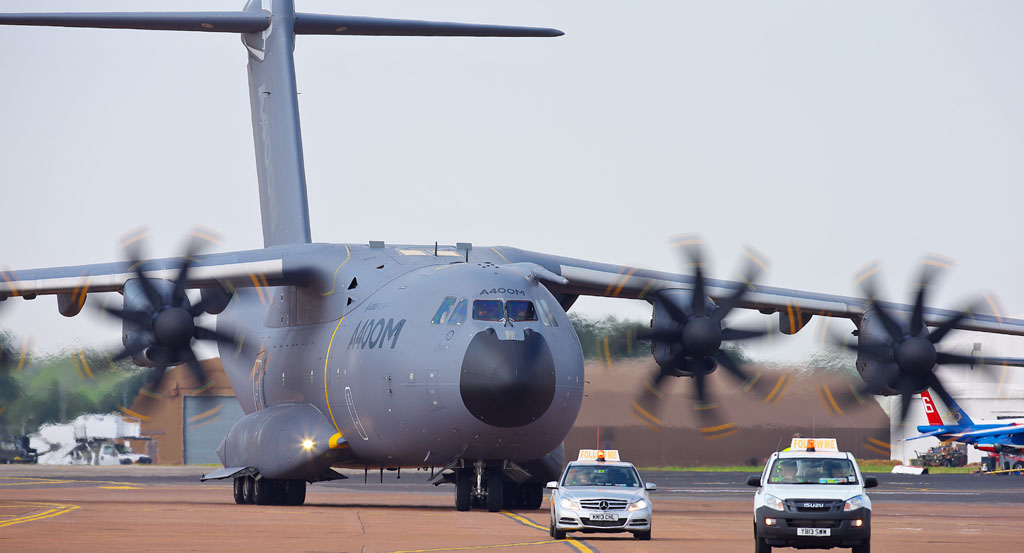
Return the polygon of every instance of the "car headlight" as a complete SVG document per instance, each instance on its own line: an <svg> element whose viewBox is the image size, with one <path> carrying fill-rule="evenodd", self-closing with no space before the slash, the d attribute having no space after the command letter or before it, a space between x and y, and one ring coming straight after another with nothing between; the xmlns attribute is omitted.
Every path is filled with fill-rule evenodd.
<svg viewBox="0 0 1024 553"><path fill-rule="evenodd" d="M630 504L627 508L627 511L635 511L645 509L648 505L645 499L640 499Z"/></svg>
<svg viewBox="0 0 1024 553"><path fill-rule="evenodd" d="M863 508L865 504L863 496L859 495L851 498L846 501L844 505L844 511L850 511L858 509Z"/></svg>
<svg viewBox="0 0 1024 553"><path fill-rule="evenodd" d="M764 497L764 505L769 508L780 511L785 511L783 501L779 498L771 494L766 493Z"/></svg>
<svg viewBox="0 0 1024 553"><path fill-rule="evenodd" d="M580 506L578 502L567 498L562 498L560 501L560 507L565 509L574 510L581 510Z"/></svg>

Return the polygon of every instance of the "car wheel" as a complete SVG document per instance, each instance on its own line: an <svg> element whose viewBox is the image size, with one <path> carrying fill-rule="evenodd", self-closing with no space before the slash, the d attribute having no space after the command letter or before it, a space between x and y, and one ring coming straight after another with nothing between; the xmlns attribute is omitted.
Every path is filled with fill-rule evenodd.
<svg viewBox="0 0 1024 553"><path fill-rule="evenodd" d="M870 540L866 540L852 548L852 553L870 553Z"/></svg>
<svg viewBox="0 0 1024 553"><path fill-rule="evenodd" d="M233 484L233 494L236 504L246 504L246 501L244 493L245 483L246 477L235 477Z"/></svg>
<svg viewBox="0 0 1024 553"><path fill-rule="evenodd" d="M561 540L566 538L566 531L560 530L559 531L556 527L552 527L552 537L557 540Z"/></svg>
<svg viewBox="0 0 1024 553"><path fill-rule="evenodd" d="M754 529L755 553L771 553L772 547L764 540L760 538L757 534L756 527L755 523Z"/></svg>
<svg viewBox="0 0 1024 553"><path fill-rule="evenodd" d="M1012 468L1015 469L1024 469L1024 462L1023 462L1018 461L1013 464Z"/></svg>
<svg viewBox="0 0 1024 553"><path fill-rule="evenodd" d="M645 532L637 532L633 533L634 539L641 540L650 540L652 534L650 530Z"/></svg>

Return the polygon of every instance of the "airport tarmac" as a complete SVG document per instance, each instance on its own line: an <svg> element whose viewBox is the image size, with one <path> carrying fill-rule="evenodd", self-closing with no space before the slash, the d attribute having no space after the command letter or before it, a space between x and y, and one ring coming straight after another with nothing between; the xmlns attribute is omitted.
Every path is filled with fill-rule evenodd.
<svg viewBox="0 0 1024 553"><path fill-rule="evenodd" d="M199 484L198 475L213 468L132 466L119 467L0 466L0 551L254 551L368 552L517 551L555 552L684 551L751 551L751 488L743 485L745 473L647 472L644 477L660 486L654 497L654 540L638 543L626 534L597 535L569 534L572 539L555 542L547 535L548 511L457 513L453 508L451 485L437 487L424 483L429 474L421 471L385 472L383 485L378 472L370 471L364 484L362 471L350 471L348 480L311 486L304 507L272 507L237 505L233 503L229 481ZM967 547L993 547L1017 550L1024 539L1024 477L968 475L880 476L881 486L873 490L873 545L876 551L962 552Z"/></svg>

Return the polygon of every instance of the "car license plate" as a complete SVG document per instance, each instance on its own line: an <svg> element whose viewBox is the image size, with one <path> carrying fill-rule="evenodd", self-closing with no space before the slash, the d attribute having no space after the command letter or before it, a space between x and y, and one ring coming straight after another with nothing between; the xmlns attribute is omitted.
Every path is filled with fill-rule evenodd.
<svg viewBox="0 0 1024 553"><path fill-rule="evenodd" d="M611 513L593 513L590 517L591 520L598 521L618 521L618 515Z"/></svg>
<svg viewBox="0 0 1024 553"><path fill-rule="evenodd" d="M830 528L797 528L797 536L830 536Z"/></svg>

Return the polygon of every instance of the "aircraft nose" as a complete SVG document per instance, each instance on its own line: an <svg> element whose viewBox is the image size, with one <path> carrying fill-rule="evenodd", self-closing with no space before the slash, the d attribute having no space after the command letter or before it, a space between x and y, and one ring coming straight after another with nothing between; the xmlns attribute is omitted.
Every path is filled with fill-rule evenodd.
<svg viewBox="0 0 1024 553"><path fill-rule="evenodd" d="M460 393L465 406L479 420L494 426L506 428L524 426L542 416L551 405L555 390L555 366L550 347L542 334L526 328L524 340L499 340L493 327L476 334L469 344L463 361L460 380Z"/></svg>

